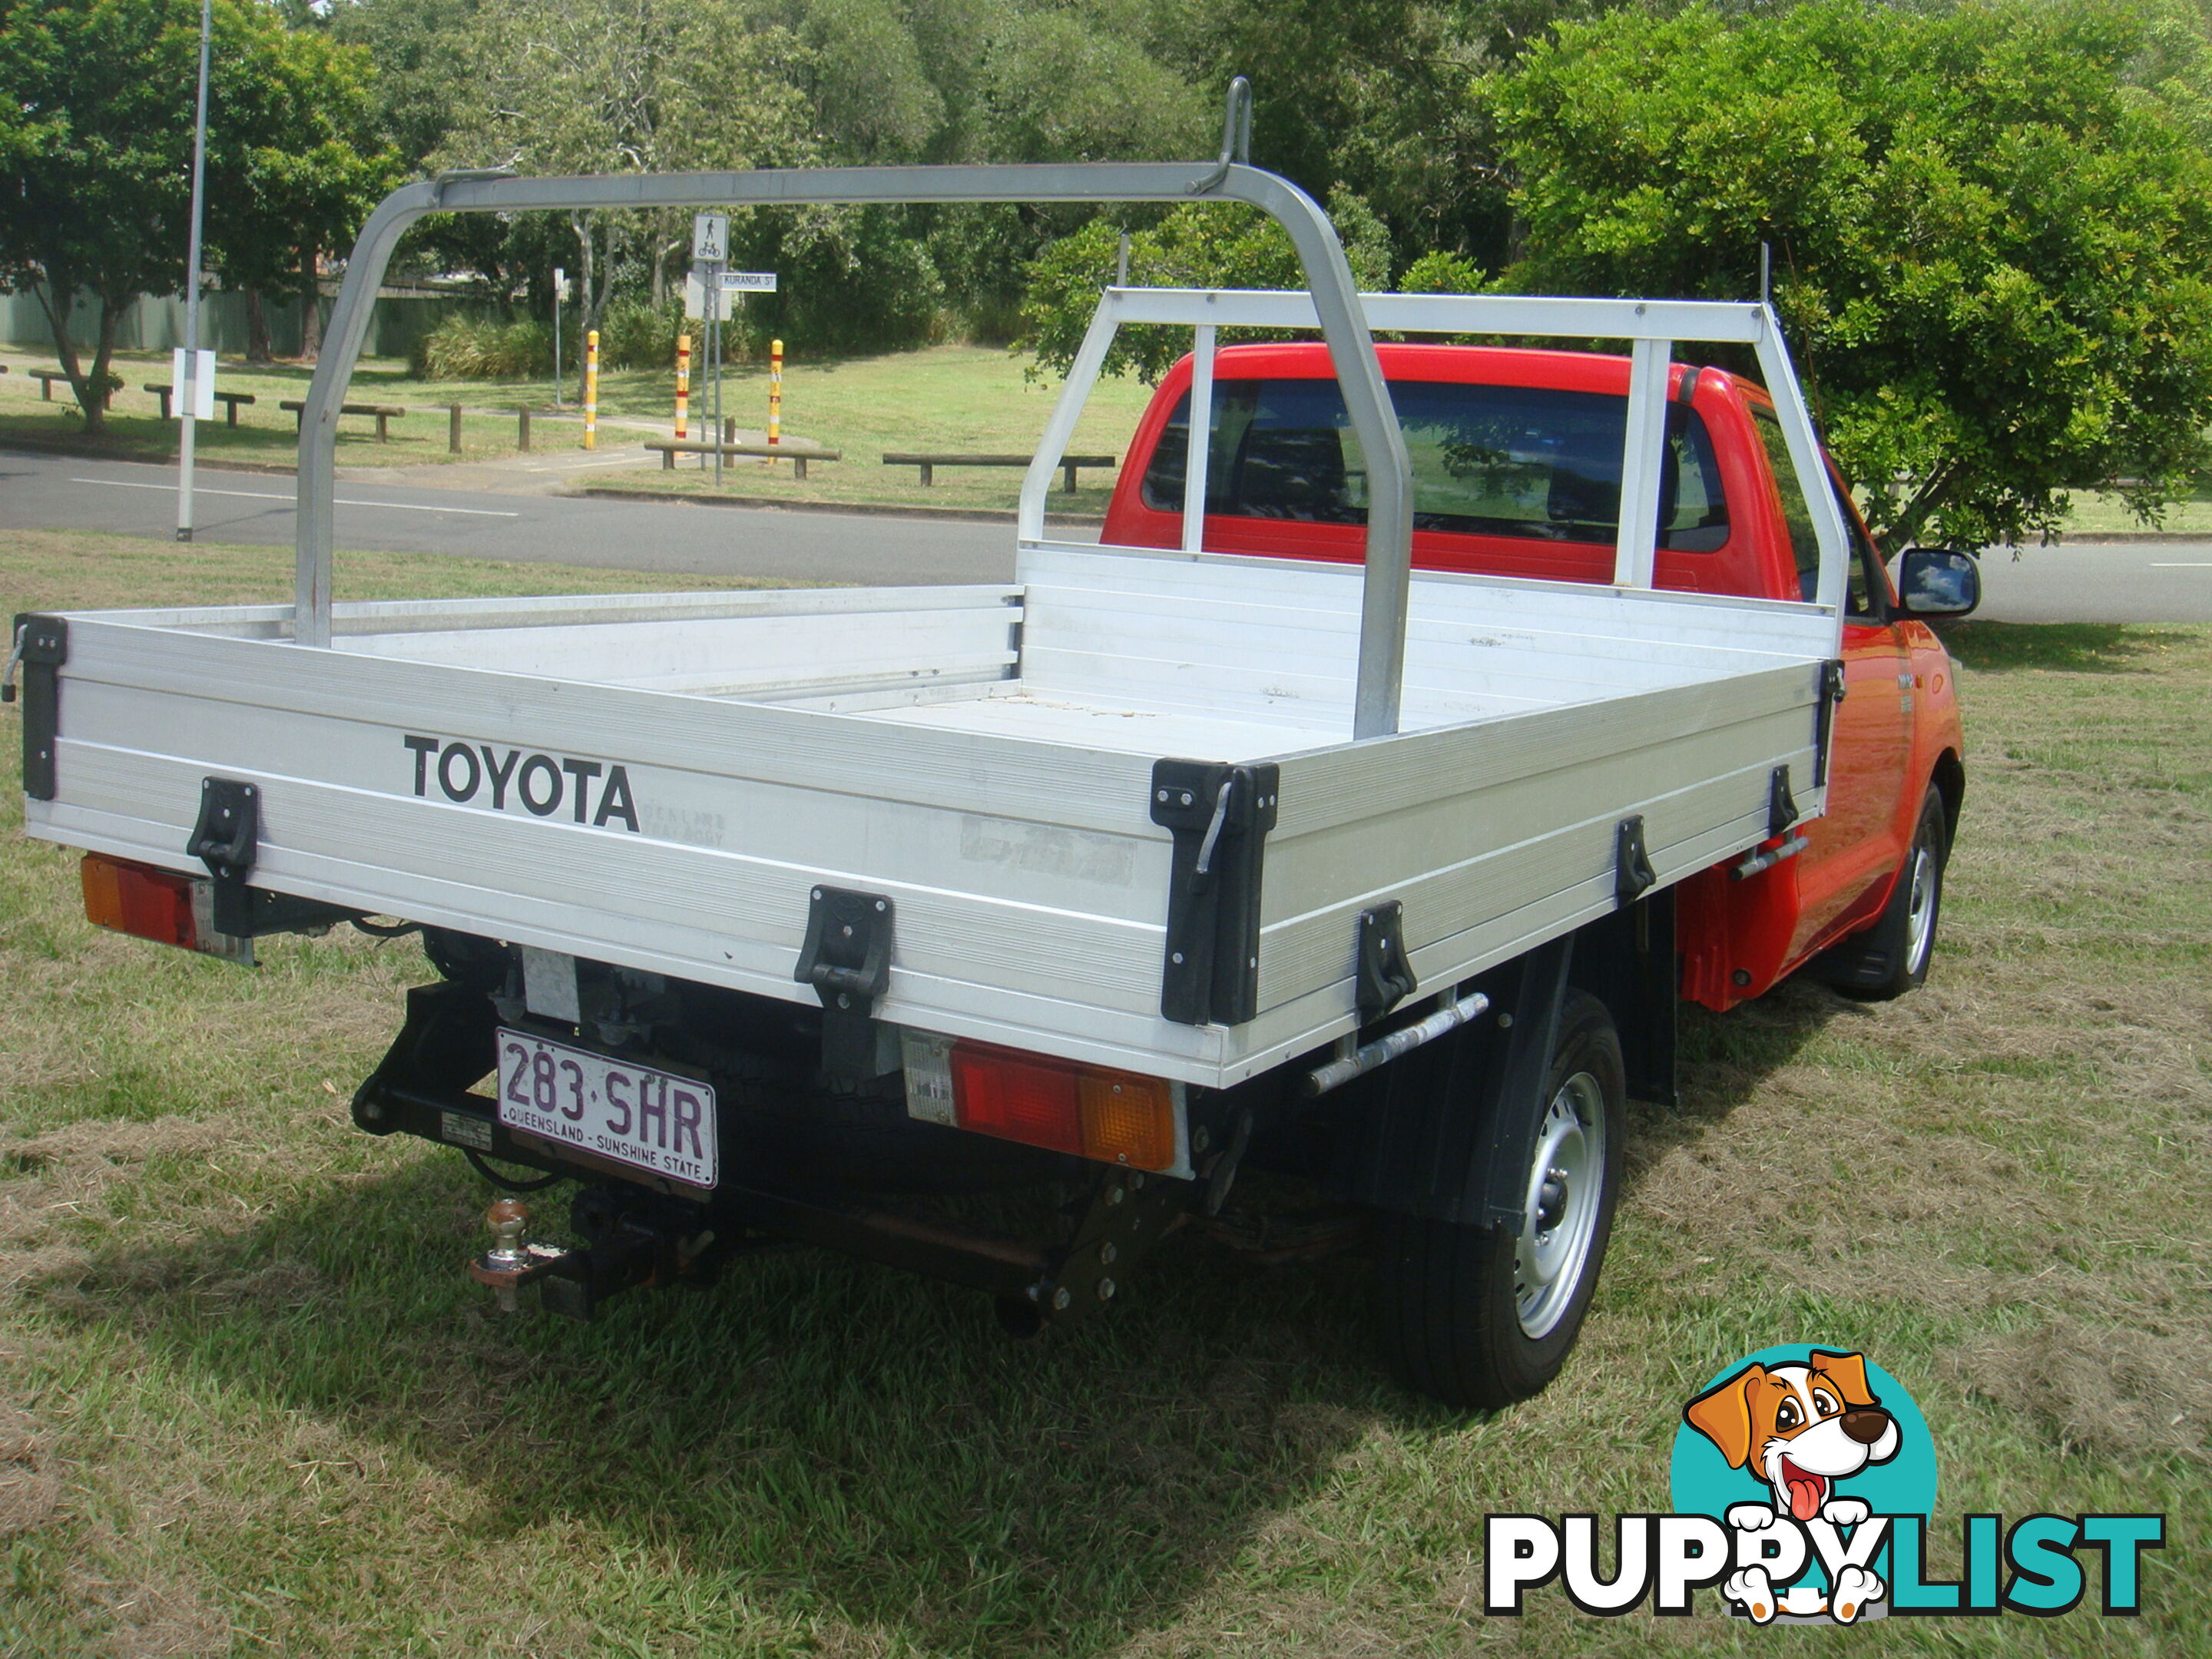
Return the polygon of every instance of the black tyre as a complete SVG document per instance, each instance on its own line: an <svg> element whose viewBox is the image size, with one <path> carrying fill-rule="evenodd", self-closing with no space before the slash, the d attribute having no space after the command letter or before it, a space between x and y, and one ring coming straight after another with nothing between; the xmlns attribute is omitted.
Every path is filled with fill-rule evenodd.
<svg viewBox="0 0 2212 1659"><path fill-rule="evenodd" d="M1449 1406L1466 1409L1498 1408L1538 1393L1558 1375L1579 1334L1609 1238L1620 1175L1626 1094L1621 1048L1609 1014L1597 1000L1577 991L1567 998L1531 1138L1522 1233L1395 1215L1379 1217L1376 1233L1377 1307L1385 1356L1407 1385Z"/></svg>
<svg viewBox="0 0 2212 1659"><path fill-rule="evenodd" d="M1863 1001L1893 1000L1924 983L1935 946L1949 845L1949 822L1940 794L1931 787L1924 798L1905 866L1879 920L1872 927L1831 949L1814 960L1815 973L1842 994Z"/></svg>

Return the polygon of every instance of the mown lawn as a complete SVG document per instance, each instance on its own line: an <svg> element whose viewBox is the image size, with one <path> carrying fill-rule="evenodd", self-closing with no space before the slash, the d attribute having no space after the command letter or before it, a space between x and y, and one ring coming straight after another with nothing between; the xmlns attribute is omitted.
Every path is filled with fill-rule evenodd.
<svg viewBox="0 0 2212 1659"><path fill-rule="evenodd" d="M410 942L273 940L254 973L96 933L79 920L73 857L20 836L12 730L0 792L0 1648L11 1653L1181 1655L1753 1652L1820 1638L1747 1632L1720 1618L1587 1620L1543 1590L1517 1622L1480 1614L1483 1513L1662 1509L1680 1402L1719 1366L1772 1341L1858 1346L1914 1391L1943 1470L1930 1567L1948 1571L1965 1513L2163 1510L2171 1545L2147 1559L2141 1620L1893 1620L1847 1640L1891 1653L2198 1653L2212 1620L2203 1536L2212 1378L2207 1197L2212 1184L2212 629L1965 625L1955 631L1974 749L1942 955L1926 990L1882 1009L1794 985L1725 1018L1687 1017L1683 1109L1639 1116L1613 1255L1580 1353L1545 1396L1494 1419L1460 1419L1398 1392L1370 1361L1360 1261L1261 1271L1180 1238L1145 1265L1112 1316L1026 1345L1000 1336L979 1297L809 1252L741 1263L712 1291L630 1298L594 1327L495 1316L460 1272L489 1193L453 1153L354 1132L344 1101L396 1027L401 988L428 975ZM107 539L0 537L0 591L16 605L278 593L284 561L258 550L118 569ZM349 570L347 592L415 591L451 561ZM545 569L460 572L468 591L547 585Z"/></svg>
<svg viewBox="0 0 2212 1659"><path fill-rule="evenodd" d="M842 461L814 465L802 486L784 465L729 463L725 492L772 499L1010 510L1019 491L1020 469L943 469L925 489L915 467L882 465L884 452L1030 453L1060 392L1058 379L1028 379L1028 360L991 347L949 346L872 358L786 362L782 432L842 451ZM517 454L515 407L532 409L532 453L580 453L581 428L572 385L556 414L547 382L420 381L401 362L374 360L357 368L349 399L406 407L416 412L390 422L390 441L377 444L369 417L343 418L337 456L342 465L387 466L497 460ZM289 363L254 367L223 362L217 387L254 393L234 429L222 417L198 424L197 443L204 460L290 467L296 459L296 421L278 402L304 398L311 371ZM121 459L161 460L175 456L178 422L160 420L157 400L139 388L169 380L169 358L138 353L116 363L127 388L115 395L103 448ZM82 420L61 385L49 404L24 370L52 364L21 351L7 353L14 370L0 377L0 446L10 440L82 443ZM623 422L672 422L673 369L606 373L601 377L599 452L619 454L656 434ZM1133 380L1106 379L1092 395L1073 452L1121 455L1150 391ZM764 365L732 365L725 370L721 411L746 434L765 431L769 375ZM620 473L622 485L691 492L712 486L712 471L650 470ZM1101 511L1114 475L1110 469L1086 472L1078 497L1054 492L1055 509ZM713 387L695 376L690 435L712 433ZM447 404L465 406L462 453L449 453Z"/></svg>

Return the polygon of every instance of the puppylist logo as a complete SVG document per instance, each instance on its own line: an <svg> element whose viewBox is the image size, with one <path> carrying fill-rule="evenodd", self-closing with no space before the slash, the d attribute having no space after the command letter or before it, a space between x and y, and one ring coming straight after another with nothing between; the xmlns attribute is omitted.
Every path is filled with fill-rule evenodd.
<svg viewBox="0 0 2212 1659"><path fill-rule="evenodd" d="M1662 1617L1690 1614L1697 1590L1715 1589L1729 1614L1757 1624L1858 1624L1892 1616L2057 1615L2073 1611L2087 1595L2094 1561L2106 1616L2139 1612L2141 1552L2165 1546L2163 1515L2030 1515L2008 1527L1997 1514L1969 1514L1964 1523L1961 1577L1955 1582L1929 1577L1925 1546L1936 1492L1936 1453L1924 1419L1898 1380L1860 1353L1802 1344L1765 1348L1717 1374L1683 1407L1671 1458L1671 1514L1623 1514L1613 1521L1613 1577L1601 1577L1596 1515L1490 1516L1486 1522L1486 1612L1517 1617L1529 1592L1554 1583L1585 1613L1619 1615L1646 1603Z"/></svg>

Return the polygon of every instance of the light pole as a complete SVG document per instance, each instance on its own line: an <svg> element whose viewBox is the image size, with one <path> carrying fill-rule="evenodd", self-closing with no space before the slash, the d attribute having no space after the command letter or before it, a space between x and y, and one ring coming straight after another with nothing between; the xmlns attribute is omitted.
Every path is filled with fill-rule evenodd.
<svg viewBox="0 0 2212 1659"><path fill-rule="evenodd" d="M190 543L194 535L192 487L197 409L199 399L199 315L204 173L211 33L211 0L203 0L199 50L186 291L184 367L178 388L181 416L179 489L176 540Z"/></svg>

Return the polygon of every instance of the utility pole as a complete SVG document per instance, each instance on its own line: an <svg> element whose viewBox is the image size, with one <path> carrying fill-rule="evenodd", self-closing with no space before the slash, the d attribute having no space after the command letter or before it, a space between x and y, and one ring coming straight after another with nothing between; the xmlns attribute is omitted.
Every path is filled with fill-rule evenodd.
<svg viewBox="0 0 2212 1659"><path fill-rule="evenodd" d="M203 0L198 64L195 137L192 169L183 370L178 387L181 420L179 489L176 540L189 543L194 538L193 479L197 410L200 395L199 314L204 173L211 33L211 0Z"/></svg>

